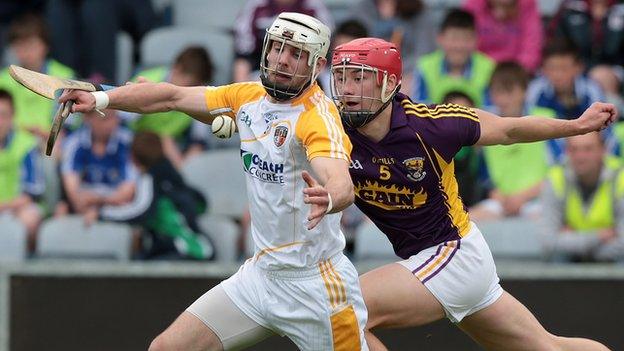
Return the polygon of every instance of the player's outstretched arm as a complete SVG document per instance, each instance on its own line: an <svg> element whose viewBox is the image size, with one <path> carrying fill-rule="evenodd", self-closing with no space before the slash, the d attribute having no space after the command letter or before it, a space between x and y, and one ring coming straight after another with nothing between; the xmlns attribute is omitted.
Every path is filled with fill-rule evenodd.
<svg viewBox="0 0 624 351"><path fill-rule="evenodd" d="M309 224L308 229L314 228L327 213L335 213L341 211L353 203L354 199L354 187L349 174L347 161L342 159L338 159L323 157L316 157L311 160L312 167L319 179L318 181L307 172L303 170L302 177L307 182L308 187L303 190L304 194L304 202L311 205L311 208L308 217Z"/></svg>
<svg viewBox="0 0 624 351"><path fill-rule="evenodd" d="M145 82L121 86L104 92L108 97L108 108L145 114L150 113L177 110L186 113L202 122L211 122L212 118L208 112L205 101L205 87L182 87L167 83L155 83ZM93 94L85 91L73 90L63 94L59 100L60 103L71 100L75 101L71 112L86 112L93 111L96 107L96 100Z"/></svg>
<svg viewBox="0 0 624 351"><path fill-rule="evenodd" d="M578 119L568 120L530 116L519 118L500 117L482 110L476 110L480 120L481 135L477 143L479 145L514 144L515 143L530 142L567 137L604 129L617 120L617 111L613 104L596 102L591 105Z"/></svg>

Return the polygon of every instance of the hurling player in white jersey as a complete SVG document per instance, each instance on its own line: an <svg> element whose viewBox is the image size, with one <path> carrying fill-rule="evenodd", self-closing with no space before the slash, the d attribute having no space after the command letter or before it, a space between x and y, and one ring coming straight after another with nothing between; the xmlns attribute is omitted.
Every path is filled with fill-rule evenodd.
<svg viewBox="0 0 624 351"><path fill-rule="evenodd" d="M261 66L261 83L238 83L217 87L180 87L165 83L137 83L102 92L69 91L59 101L74 101L73 112L83 112L108 108L144 113L178 110L209 124L216 115L225 114L235 119L240 134L242 167L246 175L256 254L242 265L238 272L200 297L150 344L150 350L228 350L248 347L272 335L287 335L301 350L368 350L364 336L367 314L359 286L357 271L342 253L345 242L339 226L339 212L354 202L353 186L348 170L351 145L344 132L337 109L314 81L325 66L330 37L329 28L313 17L296 13L281 13L265 34ZM233 197L241 189L232 189Z"/></svg>

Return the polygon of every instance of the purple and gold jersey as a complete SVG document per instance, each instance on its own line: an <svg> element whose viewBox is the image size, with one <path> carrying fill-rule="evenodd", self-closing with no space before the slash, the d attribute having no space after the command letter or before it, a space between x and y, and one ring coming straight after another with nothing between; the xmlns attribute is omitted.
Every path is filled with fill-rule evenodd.
<svg viewBox="0 0 624 351"><path fill-rule="evenodd" d="M479 118L474 110L453 104L432 106L412 103L407 96L397 93L392 103L392 113L390 131L380 142L374 142L350 127L346 130L353 144L350 171L355 187L355 203L389 238L397 255L405 259L424 249L446 241L458 239L468 233L470 226L468 214L459 196L457 183L455 179L453 157L461 147L476 143L480 136Z"/></svg>

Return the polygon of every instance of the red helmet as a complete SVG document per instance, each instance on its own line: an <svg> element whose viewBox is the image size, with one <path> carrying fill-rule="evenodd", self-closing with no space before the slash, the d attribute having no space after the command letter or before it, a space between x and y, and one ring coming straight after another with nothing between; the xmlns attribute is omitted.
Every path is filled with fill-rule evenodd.
<svg viewBox="0 0 624 351"><path fill-rule="evenodd" d="M402 64L400 52L396 45L381 39L373 38L361 38L336 47L332 56L332 97L338 107L343 122L346 126L356 128L362 127L371 121L383 111L391 102L396 93L400 90L402 75ZM345 80L344 72L348 69L355 69L372 72L376 77L376 83L381 87L380 96L365 96L362 84L359 95L342 91L338 86L344 84ZM388 78L392 75L396 75L396 84L391 91L387 91ZM335 79L335 74L342 72L340 80ZM381 102L381 106L375 106L376 102ZM356 104L348 106L351 102ZM359 108L353 107L359 105Z"/></svg>
<svg viewBox="0 0 624 351"><path fill-rule="evenodd" d="M399 85L402 78L402 62L399 48L394 44L385 40L376 38L359 38L351 41L335 48L332 56L332 66L343 64L352 65L365 65L378 70L377 78L378 84L382 83L384 72L388 75L394 74L397 78Z"/></svg>

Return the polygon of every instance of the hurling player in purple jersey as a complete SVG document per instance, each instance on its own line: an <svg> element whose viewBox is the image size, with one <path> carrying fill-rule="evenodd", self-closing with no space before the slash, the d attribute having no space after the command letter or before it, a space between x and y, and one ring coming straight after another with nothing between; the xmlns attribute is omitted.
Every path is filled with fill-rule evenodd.
<svg viewBox="0 0 624 351"><path fill-rule="evenodd" d="M603 129L617 119L613 104L594 103L578 119L566 120L533 117L503 118L484 111L451 104L431 106L412 102L408 96L399 93L402 67L400 54L395 45L380 39L362 38L336 47L332 57L333 97L340 109L342 119L353 145L351 175L355 186L356 204L387 236L402 261L381 267L361 276L362 290L369 313L367 328L418 326L447 317L483 347L492 350L608 350L602 344L588 339L561 337L548 333L524 306L501 288L491 253L478 228L472 223L459 195L454 174L453 157L462 146L508 144L566 137ZM384 345L368 331L367 340L371 350L385 350Z"/></svg>

